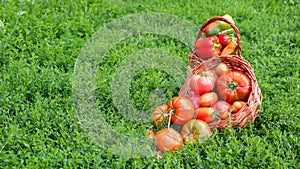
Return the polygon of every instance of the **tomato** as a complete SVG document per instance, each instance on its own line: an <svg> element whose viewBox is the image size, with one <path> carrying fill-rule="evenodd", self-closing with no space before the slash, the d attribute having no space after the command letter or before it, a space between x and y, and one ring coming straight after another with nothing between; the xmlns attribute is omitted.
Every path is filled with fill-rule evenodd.
<svg viewBox="0 0 300 169"><path fill-rule="evenodd" d="M153 124L157 127L161 127L167 124L168 124L169 115L167 109L168 111L168 106L164 104L164 105L157 106L154 110L153 113Z"/></svg>
<svg viewBox="0 0 300 169"><path fill-rule="evenodd" d="M196 119L204 121L208 123L212 122L218 119L219 117L219 113L217 111L210 107L201 107L199 108L195 111Z"/></svg>
<svg viewBox="0 0 300 169"><path fill-rule="evenodd" d="M217 74L213 71L205 71L200 74L196 74L192 75L191 79L190 80L190 88L196 93L200 95L205 94L203 93L211 92L214 88L217 78Z"/></svg>
<svg viewBox="0 0 300 169"><path fill-rule="evenodd" d="M221 64L217 65L216 69L215 67L216 72L219 76L228 72L229 72L229 68L227 64L223 63L219 63Z"/></svg>
<svg viewBox="0 0 300 169"><path fill-rule="evenodd" d="M228 103L224 101L217 101L216 103L211 106L214 109L219 112L220 116L221 119L223 120L227 119L229 115L227 114L230 113L231 105Z"/></svg>
<svg viewBox="0 0 300 169"><path fill-rule="evenodd" d="M232 113L237 113L246 103L247 102L240 101L236 101L232 104L231 109L232 107Z"/></svg>
<svg viewBox="0 0 300 169"><path fill-rule="evenodd" d="M171 113L171 122L175 124L182 125L189 121L190 120L194 117L194 106L192 102L189 99L179 96L170 100L168 104L168 112Z"/></svg>
<svg viewBox="0 0 300 169"><path fill-rule="evenodd" d="M211 107L217 111L221 114L230 112L231 105L228 103L224 101L220 101L222 100L218 101L211 106Z"/></svg>
<svg viewBox="0 0 300 169"><path fill-rule="evenodd" d="M249 77L241 71L236 70L227 73L220 76L217 82L216 86L219 97L228 102L228 103L232 103L235 101L246 101L248 98L250 94L251 90L251 81Z"/></svg>
<svg viewBox="0 0 300 169"><path fill-rule="evenodd" d="M181 149L183 145L183 138L179 132L172 128L166 128L159 131L155 134L157 149L158 149L162 152L164 152L168 150L170 150L173 152L177 150L177 149Z"/></svg>
<svg viewBox="0 0 300 169"><path fill-rule="evenodd" d="M224 113L220 115L220 119L223 120L227 119L229 117L229 113Z"/></svg>
<svg viewBox="0 0 300 169"><path fill-rule="evenodd" d="M190 97L199 96L199 94L194 92L195 91L191 90L189 92L189 99Z"/></svg>
<svg viewBox="0 0 300 169"><path fill-rule="evenodd" d="M206 138L210 136L212 133L210 129L210 128L207 123L201 120L193 119L192 119L182 127L181 131L181 135L182 135L185 142L189 142L196 143L197 140L201 140Z"/></svg>
<svg viewBox="0 0 300 169"><path fill-rule="evenodd" d="M194 107L195 110L199 108L199 102L200 96L193 96L188 99L193 103Z"/></svg>
<svg viewBox="0 0 300 169"><path fill-rule="evenodd" d="M202 107L208 107L212 105L216 102L218 101L218 97L216 93L214 92L208 92L210 93L206 93L200 96L199 99L199 106Z"/></svg>

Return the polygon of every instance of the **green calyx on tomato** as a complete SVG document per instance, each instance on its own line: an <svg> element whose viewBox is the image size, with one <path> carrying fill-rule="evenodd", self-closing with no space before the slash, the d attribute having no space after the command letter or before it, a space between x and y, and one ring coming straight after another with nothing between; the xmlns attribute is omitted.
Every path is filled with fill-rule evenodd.
<svg viewBox="0 0 300 169"><path fill-rule="evenodd" d="M229 90L231 91L235 91L237 89L238 85L237 83L231 80L227 83L228 82L222 82L226 85L227 85Z"/></svg>
<svg viewBox="0 0 300 169"><path fill-rule="evenodd" d="M171 115L171 122L175 124L182 125L189 121L189 120L193 119L194 115L194 106L192 102L188 99L180 96L176 97L175 97L169 101L168 106L168 111Z"/></svg>

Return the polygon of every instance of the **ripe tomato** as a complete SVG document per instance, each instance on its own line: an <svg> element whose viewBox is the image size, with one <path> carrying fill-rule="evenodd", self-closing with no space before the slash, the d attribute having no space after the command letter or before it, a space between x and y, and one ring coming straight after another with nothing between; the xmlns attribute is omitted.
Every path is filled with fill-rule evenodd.
<svg viewBox="0 0 300 169"><path fill-rule="evenodd" d="M232 104L231 109L232 107L232 113L237 113L246 103L247 102L240 101L236 101Z"/></svg>
<svg viewBox="0 0 300 169"><path fill-rule="evenodd" d="M210 107L202 107L198 108L195 112L196 116L196 119L204 121L208 123L212 122L218 119L219 117L219 113L217 111Z"/></svg>
<svg viewBox="0 0 300 169"><path fill-rule="evenodd" d="M188 99L193 103L194 107L194 111L195 110L199 108L199 102L200 96L193 96Z"/></svg>
<svg viewBox="0 0 300 169"><path fill-rule="evenodd" d="M227 119L229 117L229 113L224 113L220 115L220 119L223 120Z"/></svg>
<svg viewBox="0 0 300 169"><path fill-rule="evenodd" d="M178 96L169 101L168 106L168 112L171 113L171 122L175 124L182 125L189 121L190 120L194 117L194 106L192 102L188 99L180 96Z"/></svg>
<svg viewBox="0 0 300 169"><path fill-rule="evenodd" d="M229 117L228 113L230 113L231 105L228 103L224 101L217 101L216 103L211 106L214 109L220 113L220 117L223 121L224 120Z"/></svg>
<svg viewBox="0 0 300 169"><path fill-rule="evenodd" d="M209 126L208 126L206 122L202 121L203 120L192 119L182 127L181 131L181 135L182 135L185 142L189 142L196 143L197 140L201 140L206 138L210 136L212 133Z"/></svg>
<svg viewBox="0 0 300 169"><path fill-rule="evenodd" d="M213 71L206 71L199 74L195 74L191 77L190 82L190 86L193 91L197 94L201 95L208 92L211 92L214 88L217 78L217 74Z"/></svg>
<svg viewBox="0 0 300 169"><path fill-rule="evenodd" d="M179 132L172 128L166 128L159 131L155 134L156 139L157 149L158 149L162 152L164 152L168 150L172 150L172 152L176 151L176 149L181 149L183 144L183 138Z"/></svg>
<svg viewBox="0 0 300 169"><path fill-rule="evenodd" d="M216 102L217 102L218 98L217 94L213 92L208 92L210 93L206 93L200 96L199 99L199 103L200 107L208 107L212 105Z"/></svg>
<svg viewBox="0 0 300 169"><path fill-rule="evenodd" d="M212 106L210 106L221 114L230 112L231 105L228 103L224 101L220 101L222 100L218 101L214 104Z"/></svg>
<svg viewBox="0 0 300 169"><path fill-rule="evenodd" d="M187 95L188 98L196 96L199 96L199 94L194 92L193 90L190 90L189 93L188 97Z"/></svg>
<svg viewBox="0 0 300 169"><path fill-rule="evenodd" d="M228 102L228 103L232 103L235 101L246 101L248 98L250 94L251 90L251 81L249 77L241 71L235 70L222 75L221 75L217 81L217 86L216 86L219 97Z"/></svg>
<svg viewBox="0 0 300 169"><path fill-rule="evenodd" d="M168 106L164 104L164 105L157 106L154 110L153 113L153 122L156 127L161 127L167 124L168 124L169 115L167 109L168 111Z"/></svg>
<svg viewBox="0 0 300 169"><path fill-rule="evenodd" d="M216 71L216 72L219 76L228 72L229 72L229 68L227 64L223 63L219 63L221 64L217 65L216 69L215 67Z"/></svg>

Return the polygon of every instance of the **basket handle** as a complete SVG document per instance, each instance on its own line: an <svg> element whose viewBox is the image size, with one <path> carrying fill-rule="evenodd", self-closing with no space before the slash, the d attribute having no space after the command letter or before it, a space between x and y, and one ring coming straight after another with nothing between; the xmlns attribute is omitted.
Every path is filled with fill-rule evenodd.
<svg viewBox="0 0 300 169"><path fill-rule="evenodd" d="M233 29L236 35L237 41L238 56L241 58L242 58L241 55L241 47L240 34L238 28L234 25L235 24L231 22L227 19L221 16L218 16L214 17L205 22L201 27L197 35L195 42L196 44L196 42L202 34L202 32L206 27L207 26L212 23L218 20L221 21L222 21L229 24Z"/></svg>

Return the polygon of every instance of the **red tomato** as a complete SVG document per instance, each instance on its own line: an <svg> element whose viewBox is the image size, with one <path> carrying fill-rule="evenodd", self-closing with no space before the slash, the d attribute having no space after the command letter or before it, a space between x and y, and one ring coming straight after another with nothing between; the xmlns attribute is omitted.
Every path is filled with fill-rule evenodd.
<svg viewBox="0 0 300 169"><path fill-rule="evenodd" d="M221 64L217 65L216 69L215 67L216 71L216 72L219 76L228 72L229 72L229 68L227 64L223 63L219 63Z"/></svg>
<svg viewBox="0 0 300 169"><path fill-rule="evenodd" d="M228 103L224 101L217 101L216 103L211 106L211 107L217 111L221 114L230 112L231 105Z"/></svg>
<svg viewBox="0 0 300 169"><path fill-rule="evenodd" d="M208 92L210 93L206 93L200 96L199 99L199 103L200 107L208 107L212 105L216 102L217 102L218 98L217 94L213 92Z"/></svg>
<svg viewBox="0 0 300 169"><path fill-rule="evenodd" d="M208 127L207 123L201 120L192 119L183 126L181 130L181 135L182 135L185 142L189 142L196 143L197 140L201 140L206 138L210 136L212 133L209 126Z"/></svg>
<svg viewBox="0 0 300 169"><path fill-rule="evenodd" d="M196 74L191 77L190 82L190 86L193 91L197 94L201 95L205 93L210 92L214 89L215 83L216 83L217 75L214 71L205 71L200 74Z"/></svg>
<svg viewBox="0 0 300 169"><path fill-rule="evenodd" d="M169 115L167 109L168 111L168 106L166 105L162 105L158 106L154 109L153 114L153 122L156 127L161 127L167 124L168 124Z"/></svg>
<svg viewBox="0 0 300 169"><path fill-rule="evenodd" d="M196 117L199 120L205 121L205 122L209 123L214 121L219 118L219 113L217 111L210 107L202 107L200 108L199 108L195 111Z"/></svg>
<svg viewBox="0 0 300 169"><path fill-rule="evenodd" d="M199 94L194 92L193 90L190 90L189 95L189 97L199 96Z"/></svg>
<svg viewBox="0 0 300 169"><path fill-rule="evenodd" d="M199 102L200 96L193 96L188 99L193 103L194 107L194 110L198 109L200 105L199 106Z"/></svg>
<svg viewBox="0 0 300 169"><path fill-rule="evenodd" d="M246 101L248 98L250 94L251 90L251 81L249 77L241 71L236 70L227 73L220 76L217 82L216 86L219 97L228 102L228 103L232 103L235 101Z"/></svg>
<svg viewBox="0 0 300 169"><path fill-rule="evenodd" d="M189 121L190 120L194 117L194 106L192 102L188 99L180 96L178 96L169 101L168 106L168 112L171 113L171 122L175 124L182 125Z"/></svg>
<svg viewBox="0 0 300 169"><path fill-rule="evenodd" d="M170 128L166 128L159 131L155 134L157 147L161 152L164 152L168 150L172 150L172 152L176 151L177 149L181 149L183 144L183 139L180 133L175 130L176 129Z"/></svg>
<svg viewBox="0 0 300 169"><path fill-rule="evenodd" d="M220 115L220 119L223 120L227 119L229 117L229 113L224 113Z"/></svg>
<svg viewBox="0 0 300 169"><path fill-rule="evenodd" d="M232 107L232 113L237 113L246 103L247 102L240 101L236 101L232 104L231 109Z"/></svg>

